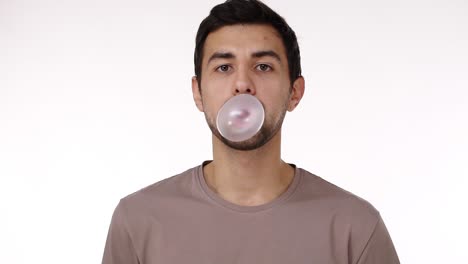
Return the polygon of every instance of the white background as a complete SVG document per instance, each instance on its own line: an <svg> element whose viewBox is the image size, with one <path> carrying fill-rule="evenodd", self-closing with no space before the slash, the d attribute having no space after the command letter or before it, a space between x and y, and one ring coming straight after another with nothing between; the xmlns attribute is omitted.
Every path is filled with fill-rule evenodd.
<svg viewBox="0 0 468 264"><path fill-rule="evenodd" d="M112 212L120 198L143 187L198 165L204 160L211 159L211 134L202 115L193 104L190 84L193 68L194 39L198 25L217 1L167 1L55 0L33 1L0 0L0 263L100 263ZM468 228L467 206L468 170L468 4L465 0L335 1L278 1L265 1L283 16L297 33L301 49L303 73L306 80L305 96L297 109L287 114L283 128L283 158L369 201L380 211L394 242L402 263L466 263Z"/></svg>

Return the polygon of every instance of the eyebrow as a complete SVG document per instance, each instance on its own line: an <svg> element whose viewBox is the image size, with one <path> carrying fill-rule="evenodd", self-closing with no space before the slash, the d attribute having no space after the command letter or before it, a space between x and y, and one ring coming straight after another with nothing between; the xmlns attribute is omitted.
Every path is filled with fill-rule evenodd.
<svg viewBox="0 0 468 264"><path fill-rule="evenodd" d="M275 52L271 50L265 50L263 51L259 51L252 53L251 57L256 58L267 57L271 57L275 59L281 64L281 60L279 55ZM207 62L208 65L212 60L219 59L230 59L235 58L234 54L230 52L214 52L209 58Z"/></svg>
<svg viewBox="0 0 468 264"><path fill-rule="evenodd" d="M251 56L257 58L266 57L271 57L275 59L280 63L281 63L281 60L278 54L275 52L271 50L267 50L263 51L254 52Z"/></svg>
<svg viewBox="0 0 468 264"><path fill-rule="evenodd" d="M233 54L230 52L216 52L212 54L208 60L207 63L208 65L212 60L219 59L230 59L235 58L234 54Z"/></svg>

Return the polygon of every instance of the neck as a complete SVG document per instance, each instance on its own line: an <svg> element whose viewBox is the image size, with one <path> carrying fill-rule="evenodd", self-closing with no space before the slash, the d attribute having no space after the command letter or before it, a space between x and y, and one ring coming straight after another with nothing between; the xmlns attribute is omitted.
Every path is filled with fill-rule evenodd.
<svg viewBox="0 0 468 264"><path fill-rule="evenodd" d="M266 203L274 199L283 193L292 181L295 172L294 168L281 159L281 129L271 140L261 147L257 149L248 151L242 151L230 148L220 141L217 137L213 136L213 161L203 168L205 179L209 187L224 199L239 205L247 205L252 206Z"/></svg>

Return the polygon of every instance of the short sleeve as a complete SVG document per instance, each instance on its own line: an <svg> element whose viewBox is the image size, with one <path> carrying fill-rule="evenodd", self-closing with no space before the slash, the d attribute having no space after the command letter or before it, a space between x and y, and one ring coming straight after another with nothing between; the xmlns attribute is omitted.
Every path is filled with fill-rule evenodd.
<svg viewBox="0 0 468 264"><path fill-rule="evenodd" d="M373 232L360 256L355 263L358 264L373 264L377 263L382 264L399 264L400 262L396 251L388 231L379 213L379 218Z"/></svg>
<svg viewBox="0 0 468 264"><path fill-rule="evenodd" d="M133 244L127 225L125 218L125 212L124 207L121 200L113 213L108 233L103 255L102 264L140 264L135 250Z"/></svg>

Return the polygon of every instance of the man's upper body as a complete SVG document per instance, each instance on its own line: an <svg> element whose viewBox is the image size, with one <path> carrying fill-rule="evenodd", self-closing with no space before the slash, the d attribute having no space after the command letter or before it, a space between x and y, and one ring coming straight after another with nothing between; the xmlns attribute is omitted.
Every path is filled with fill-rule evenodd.
<svg viewBox="0 0 468 264"><path fill-rule="evenodd" d="M227 263L240 264L309 264L313 263L328 264L399 264L398 257L386 227L378 211L368 202L293 164L294 176L291 183L281 195L266 203L253 206L240 205L225 200L210 188L204 177L203 170L211 161L204 161L201 165L153 184L121 199L114 212L103 257L103 264L182 264L191 263L210 264Z"/></svg>
<svg viewBox="0 0 468 264"><path fill-rule="evenodd" d="M293 111L303 97L305 85L301 72L299 49L295 33L279 15L259 1L231 0L214 7L207 18L201 22L197 35L194 60L196 76L192 77L192 92L196 106L204 115L212 134L213 158L211 162L157 183L121 200L114 213L104 255L104 263L193 263L398 263L397 256L379 213L368 203L304 170L287 163L281 159L281 127L287 111ZM245 141L233 142L223 137L216 126L217 113L225 102L240 94L250 94L260 101L264 109L265 118L259 132Z"/></svg>

